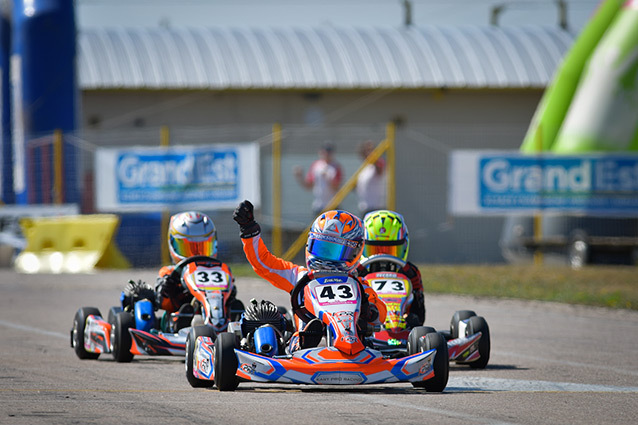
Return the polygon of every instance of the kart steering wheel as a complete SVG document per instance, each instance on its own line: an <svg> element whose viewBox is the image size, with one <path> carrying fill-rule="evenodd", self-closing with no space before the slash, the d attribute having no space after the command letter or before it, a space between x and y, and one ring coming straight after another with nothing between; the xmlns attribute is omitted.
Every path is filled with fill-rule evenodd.
<svg viewBox="0 0 638 425"><path fill-rule="evenodd" d="M305 299L304 294L304 290L308 283L315 279L314 274L310 271L299 280L291 292L291 305L293 313L297 317L307 323L316 318L313 314L308 311L304 304Z"/></svg>
<svg viewBox="0 0 638 425"><path fill-rule="evenodd" d="M196 262L205 262L210 264L214 266L221 266L222 262L215 258L207 256L201 255L197 255L190 257L186 258L178 263L170 274L169 278L177 280L181 280L181 275L184 268L189 264Z"/></svg>
<svg viewBox="0 0 638 425"><path fill-rule="evenodd" d="M361 265L367 269L370 265L378 263L385 262L394 264L397 268L395 271L402 269L407 263L401 259L391 255L385 254L377 254L372 256L361 262Z"/></svg>

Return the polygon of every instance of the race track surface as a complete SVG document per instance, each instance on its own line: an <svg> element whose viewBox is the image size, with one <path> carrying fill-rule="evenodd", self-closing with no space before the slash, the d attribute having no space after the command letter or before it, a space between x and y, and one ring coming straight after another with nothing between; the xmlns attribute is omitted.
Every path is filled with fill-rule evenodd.
<svg viewBox="0 0 638 425"><path fill-rule="evenodd" d="M180 358L136 357L130 364L117 364L108 353L97 360L79 360L70 346L69 333L76 310L84 305L98 307L105 316L110 306L118 304L120 292L129 277L154 283L155 270L102 271L89 275L25 275L0 269L0 424L180 424L203 423L232 424L455 424L636 424L638 409L638 313L558 304L426 295L427 325L446 330L455 310L472 309L485 318L490 326L492 345L491 361L485 371L452 364L447 390L441 394L426 393L407 384L363 386L308 386L241 383L236 392L221 393L214 389L192 389L184 377L184 361ZM290 305L287 295L261 280L244 278L237 281L239 298L246 303L250 298L269 299L280 305Z"/></svg>

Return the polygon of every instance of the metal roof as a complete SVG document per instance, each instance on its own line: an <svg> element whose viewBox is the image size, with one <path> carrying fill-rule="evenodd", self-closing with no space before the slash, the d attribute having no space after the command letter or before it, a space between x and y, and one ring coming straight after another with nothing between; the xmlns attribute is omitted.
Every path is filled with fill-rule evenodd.
<svg viewBox="0 0 638 425"><path fill-rule="evenodd" d="M82 89L364 89L389 88L510 88L545 87L574 39L571 34L558 28L540 27L442 27L380 28L343 28L329 26L320 28L288 28L266 29L251 28L135 29L84 29L79 35L79 81Z"/></svg>

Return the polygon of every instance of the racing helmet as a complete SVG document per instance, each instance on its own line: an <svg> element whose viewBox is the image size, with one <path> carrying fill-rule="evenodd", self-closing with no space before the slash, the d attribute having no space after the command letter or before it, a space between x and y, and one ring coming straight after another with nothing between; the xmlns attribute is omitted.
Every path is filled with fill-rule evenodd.
<svg viewBox="0 0 638 425"><path fill-rule="evenodd" d="M383 254L390 255L399 258L404 261L407 261L409 246L408 228L402 215L396 212L388 210L378 210L366 214L364 218L364 233L365 245L362 256L366 259L374 255Z"/></svg>
<svg viewBox="0 0 638 425"><path fill-rule="evenodd" d="M349 272L357 265L363 251L363 228L360 218L346 211L340 210L331 210L320 214L313 223L309 232L306 248L306 264L309 269L316 271Z"/></svg>
<svg viewBox="0 0 638 425"><path fill-rule="evenodd" d="M216 257L217 253L217 246L216 229L214 224L210 217L200 212L194 211L189 211L176 214L171 217L168 230L168 241L170 256L175 264L184 259L197 255L202 255L212 257Z"/></svg>

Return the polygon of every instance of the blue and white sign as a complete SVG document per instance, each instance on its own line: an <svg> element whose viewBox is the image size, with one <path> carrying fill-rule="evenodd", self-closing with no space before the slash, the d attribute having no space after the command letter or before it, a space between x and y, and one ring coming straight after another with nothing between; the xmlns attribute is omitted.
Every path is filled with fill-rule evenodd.
<svg viewBox="0 0 638 425"><path fill-rule="evenodd" d="M253 204L260 204L259 175L259 148L256 143L236 145L185 146L141 148L110 148L98 149L96 156L96 204L99 211L129 210L134 211L158 210L160 208L184 209L188 208L205 209L217 209L234 208L242 199L250 199Z"/></svg>
<svg viewBox="0 0 638 425"><path fill-rule="evenodd" d="M511 152L471 151L454 151L450 158L449 191L449 211L455 215L507 214L516 213L527 214L541 211L580 214L619 216L635 216L638 212L638 155L598 154L592 155L567 156L546 154L534 156Z"/></svg>

